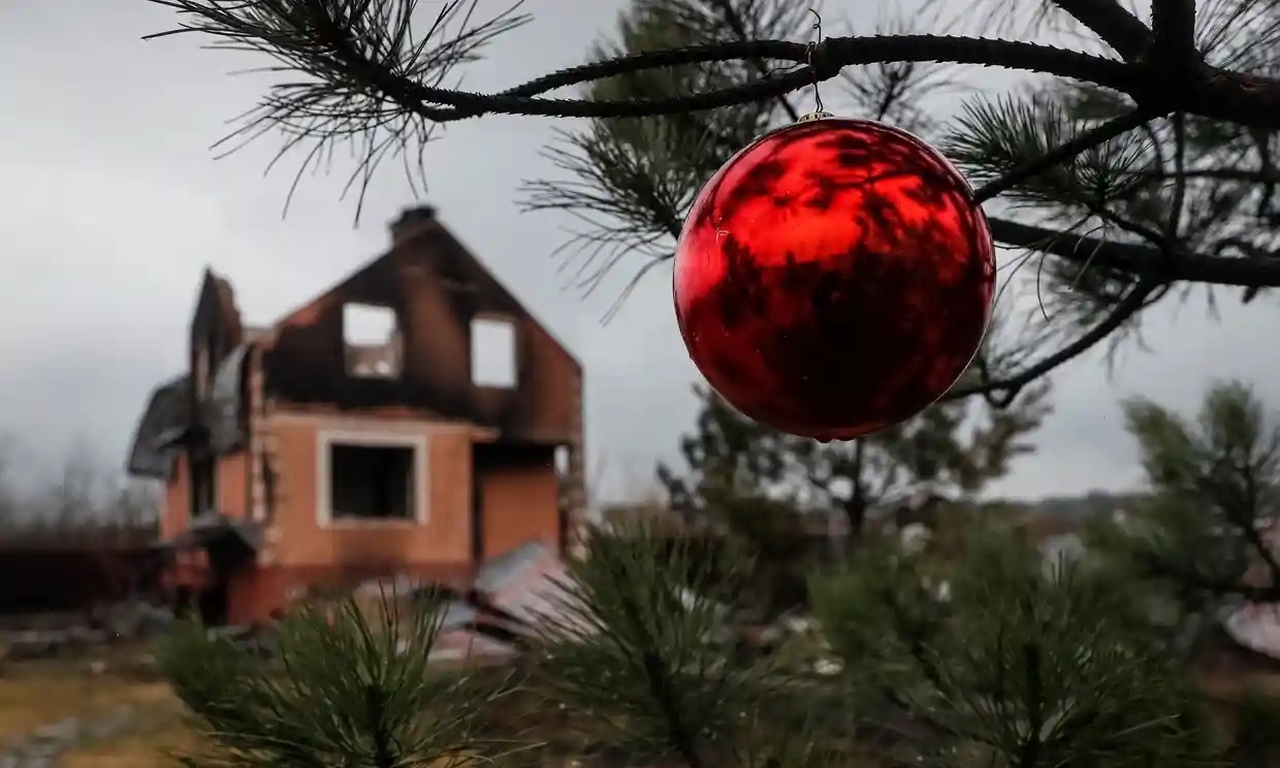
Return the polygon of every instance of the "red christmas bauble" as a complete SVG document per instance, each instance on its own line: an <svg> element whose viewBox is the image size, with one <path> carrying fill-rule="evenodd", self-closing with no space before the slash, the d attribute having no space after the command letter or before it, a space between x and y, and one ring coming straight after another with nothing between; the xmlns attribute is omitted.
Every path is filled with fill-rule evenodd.
<svg viewBox="0 0 1280 768"><path fill-rule="evenodd" d="M782 431L823 440L845 440L864 436L913 416L945 394L972 361L985 333L994 294L995 257L987 221L961 173L936 150L907 132L873 122L827 117L799 122L765 135L730 159L703 188L687 218L677 248L674 267L674 297L679 326L691 358L713 388L744 415Z"/></svg>

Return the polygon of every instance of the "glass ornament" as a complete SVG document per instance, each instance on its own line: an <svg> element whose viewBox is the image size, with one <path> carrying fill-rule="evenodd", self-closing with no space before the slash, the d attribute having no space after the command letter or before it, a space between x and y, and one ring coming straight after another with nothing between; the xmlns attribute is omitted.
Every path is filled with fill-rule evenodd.
<svg viewBox="0 0 1280 768"><path fill-rule="evenodd" d="M940 152L908 132L875 122L818 114L764 135L730 159L703 187L685 222L674 259L674 298L679 327L692 361L714 389L744 415L781 431L826 441L856 439L906 420L933 403L954 385L976 355L989 322L995 286L995 252L987 221L965 178Z"/></svg>

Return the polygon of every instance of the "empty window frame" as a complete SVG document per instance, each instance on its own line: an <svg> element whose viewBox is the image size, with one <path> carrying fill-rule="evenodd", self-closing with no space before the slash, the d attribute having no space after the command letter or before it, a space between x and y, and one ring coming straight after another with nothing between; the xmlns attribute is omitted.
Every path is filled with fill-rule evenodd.
<svg viewBox="0 0 1280 768"><path fill-rule="evenodd" d="M512 321L500 318L480 316L472 320L470 332L471 340L471 377L473 385L480 387L515 388L518 382L516 327Z"/></svg>
<svg viewBox="0 0 1280 768"><path fill-rule="evenodd" d="M344 304L342 319L345 362L348 375L363 378L395 378L400 375L402 364L402 348L399 322L395 311L388 307L356 303Z"/></svg>
<svg viewBox="0 0 1280 768"><path fill-rule="evenodd" d="M321 524L352 522L425 522L427 496L426 443L424 439L412 437L377 437L338 434L321 436L319 448L319 494L318 517Z"/></svg>

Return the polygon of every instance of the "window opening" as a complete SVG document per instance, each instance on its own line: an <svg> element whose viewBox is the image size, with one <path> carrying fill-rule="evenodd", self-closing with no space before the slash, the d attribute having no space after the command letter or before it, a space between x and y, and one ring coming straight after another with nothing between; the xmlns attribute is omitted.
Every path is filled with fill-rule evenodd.
<svg viewBox="0 0 1280 768"><path fill-rule="evenodd" d="M334 443L330 445L330 504L333 519L410 520L416 518L414 513L418 491L415 487L415 448L408 446L366 446Z"/></svg>

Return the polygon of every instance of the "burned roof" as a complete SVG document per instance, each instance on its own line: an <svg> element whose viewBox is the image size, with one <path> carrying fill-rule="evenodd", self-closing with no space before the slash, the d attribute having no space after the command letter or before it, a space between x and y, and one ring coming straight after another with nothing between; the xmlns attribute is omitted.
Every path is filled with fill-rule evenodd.
<svg viewBox="0 0 1280 768"><path fill-rule="evenodd" d="M270 342L264 345L262 369L266 397L293 404L322 404L342 410L356 410L393 404L496 430L505 444L523 443L544 449L577 441L581 418L581 364L440 222L419 221L413 235L403 235L387 252L348 275L344 280L276 323ZM395 337L400 347L395 376L350 376L351 349L345 331L344 308L350 305L375 306L395 315ZM498 318L510 324L517 385L498 387L477 386L471 368L472 323L479 318Z"/></svg>
<svg viewBox="0 0 1280 768"><path fill-rule="evenodd" d="M191 420L190 405L190 390L191 384L189 376L183 375L161 384L152 391L147 406L136 430L126 467L127 472L132 476L166 480L171 478L176 467L177 455L168 436L186 429Z"/></svg>

